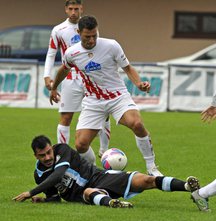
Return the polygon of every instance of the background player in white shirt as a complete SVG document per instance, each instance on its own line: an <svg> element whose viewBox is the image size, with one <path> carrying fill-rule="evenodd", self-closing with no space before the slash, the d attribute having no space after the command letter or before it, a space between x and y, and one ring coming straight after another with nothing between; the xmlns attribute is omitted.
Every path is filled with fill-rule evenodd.
<svg viewBox="0 0 216 221"><path fill-rule="evenodd" d="M71 66L75 65L79 71L85 85L85 97L82 104L83 106L77 126L75 146L80 154L88 160L92 159L93 152L89 151L89 146L98 132L102 127L102 123L110 114L113 116L117 123L124 125L129 128L134 132L137 145L143 156L146 162L146 167L149 175L160 176L162 175L155 165L155 156L150 139L148 131L145 128L138 110L137 106L132 99L118 71L118 67L120 67L125 71L129 78L140 90L149 92L150 88L150 84L147 82L142 82L137 72L129 63L120 45L115 40L102 38L98 38L98 25L96 19L92 16L83 16L78 23L81 40L82 41L67 49L64 59L64 64L59 69L52 88L50 96L50 102L58 102L58 96L57 87L64 78L66 77Z"/></svg>
<svg viewBox="0 0 216 221"><path fill-rule="evenodd" d="M47 89L51 90L53 80L51 78L51 71L54 65L55 57L59 47L60 47L62 59L67 48L75 44L80 41L80 37L77 32L78 26L78 22L83 11L83 6L81 0L67 0L65 3L65 11L68 17L65 21L58 25L53 28L51 35L50 42L46 59L45 64L44 78ZM74 112L81 112L81 103L84 96L83 86L82 79L73 66L71 70L67 76L62 83L61 95L61 99L59 107L60 117L60 121L57 127L57 139L58 143L69 143L70 135L70 126ZM104 122L104 127L100 130L99 134L100 138L100 146L99 155L100 155L107 150L109 145L110 131L110 121L108 120Z"/></svg>

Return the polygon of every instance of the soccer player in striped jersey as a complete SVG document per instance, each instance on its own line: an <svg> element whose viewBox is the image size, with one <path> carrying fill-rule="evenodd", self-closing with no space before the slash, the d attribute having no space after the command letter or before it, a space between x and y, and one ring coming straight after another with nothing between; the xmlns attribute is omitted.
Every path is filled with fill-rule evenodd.
<svg viewBox="0 0 216 221"><path fill-rule="evenodd" d="M137 106L132 99L125 85L123 80L118 71L119 66L123 69L130 79L139 89L148 93L150 89L150 82L142 82L137 72L130 64L121 47L118 42L112 39L100 38L97 36L98 30L97 20L92 16L83 16L78 23L81 40L82 41L67 49L64 59L64 63L60 68L56 76L50 96L50 102L58 102L58 95L57 88L60 83L65 77L72 66L75 66L79 71L84 83L85 95L82 103L83 107L79 119L77 126L75 146L80 154L87 159L92 159L89 147L92 141L100 129L102 129L102 124L109 115L113 116L117 124L121 124L131 129L135 135L136 143L146 162L146 166L148 174L156 176L161 176L162 174L158 169L155 163L155 157L149 133L143 123Z"/></svg>

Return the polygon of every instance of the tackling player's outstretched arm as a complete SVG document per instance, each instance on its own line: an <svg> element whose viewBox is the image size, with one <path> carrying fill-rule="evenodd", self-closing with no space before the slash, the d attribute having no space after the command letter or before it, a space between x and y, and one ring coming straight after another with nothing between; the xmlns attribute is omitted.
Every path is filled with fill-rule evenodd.
<svg viewBox="0 0 216 221"><path fill-rule="evenodd" d="M148 93L150 90L150 83L146 81L144 82L142 82L137 72L133 66L129 64L130 65L125 66L127 67L122 68L125 72L130 80L131 80L133 84L137 86L141 91L144 91Z"/></svg>
<svg viewBox="0 0 216 221"><path fill-rule="evenodd" d="M56 168L54 172L49 176L48 176L46 180L45 180L41 183L35 188L29 191L25 192L24 192L13 198L13 200L18 201L25 201L25 200L30 198L36 195L45 191L49 188L53 187L54 186L61 181L62 178L64 174L68 167L69 166L61 166L57 168Z"/></svg>

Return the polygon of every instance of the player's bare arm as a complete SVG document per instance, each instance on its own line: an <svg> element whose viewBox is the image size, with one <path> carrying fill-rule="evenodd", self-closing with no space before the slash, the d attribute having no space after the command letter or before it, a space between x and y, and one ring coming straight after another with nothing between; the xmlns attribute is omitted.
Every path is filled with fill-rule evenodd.
<svg viewBox="0 0 216 221"><path fill-rule="evenodd" d="M151 87L150 83L146 81L144 82L142 82L137 72L134 67L129 64L129 65L123 68L123 69L126 73L128 77L133 83L135 85L142 91L144 91L148 93L150 91L150 87Z"/></svg>
<svg viewBox="0 0 216 221"><path fill-rule="evenodd" d="M64 79L68 74L69 73L69 69L68 69L63 65L58 69L57 74L54 80L53 85L51 89L50 98L50 102L52 106L53 104L53 100L56 103L58 103L60 95L57 91L57 89L59 85Z"/></svg>

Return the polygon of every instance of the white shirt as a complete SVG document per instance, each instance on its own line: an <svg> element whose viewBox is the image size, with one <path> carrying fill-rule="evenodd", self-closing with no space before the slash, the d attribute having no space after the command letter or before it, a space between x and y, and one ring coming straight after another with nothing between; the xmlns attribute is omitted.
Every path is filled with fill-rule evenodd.
<svg viewBox="0 0 216 221"><path fill-rule="evenodd" d="M50 38L49 46L47 54L45 63L44 78L46 77L50 77L51 75L51 71L54 65L55 57L58 50L58 48L60 48L61 54L62 59L67 48L75 44L80 41L80 37L78 33L77 32L78 28L78 24L74 24L69 21L69 19L66 19L65 21L58 25L53 28Z"/></svg>
<svg viewBox="0 0 216 221"><path fill-rule="evenodd" d="M79 70L85 86L85 96L93 96L99 99L106 99L104 100L112 99L124 93L127 93L127 89L118 71L118 67L125 67L130 64L118 42L112 39L97 38L97 42L95 47L89 50L82 47L81 42L74 45L66 50L64 59L64 63L67 68L71 68L72 65L76 65Z"/></svg>

